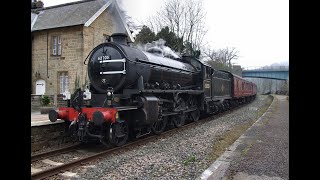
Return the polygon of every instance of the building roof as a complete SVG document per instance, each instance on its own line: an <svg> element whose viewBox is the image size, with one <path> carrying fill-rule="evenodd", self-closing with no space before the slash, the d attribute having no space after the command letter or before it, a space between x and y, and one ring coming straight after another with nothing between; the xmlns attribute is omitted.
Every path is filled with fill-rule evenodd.
<svg viewBox="0 0 320 180"><path fill-rule="evenodd" d="M31 31L37 19L38 15L36 13L32 13L31 11Z"/></svg>
<svg viewBox="0 0 320 180"><path fill-rule="evenodd" d="M109 7L112 2L115 2L115 6L118 13L117 13L120 17L121 21L127 32L126 32L132 43L134 40L131 33L122 15L119 11L119 6L115 0L85 0L53 6L44 8L34 9L31 12L31 32L36 31L55 28L71 26L80 25L89 26L103 11Z"/></svg>
<svg viewBox="0 0 320 180"><path fill-rule="evenodd" d="M36 13L31 13L31 24L37 15Z"/></svg>

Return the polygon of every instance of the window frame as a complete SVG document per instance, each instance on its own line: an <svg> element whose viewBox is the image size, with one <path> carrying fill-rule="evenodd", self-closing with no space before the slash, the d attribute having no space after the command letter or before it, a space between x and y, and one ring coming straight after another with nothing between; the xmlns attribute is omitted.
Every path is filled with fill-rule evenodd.
<svg viewBox="0 0 320 180"><path fill-rule="evenodd" d="M54 34L56 35L52 35L52 41L51 45L52 45L51 51L51 55L54 56L61 56L62 54L62 41L61 34Z"/></svg>
<svg viewBox="0 0 320 180"><path fill-rule="evenodd" d="M58 35L57 38L57 55L60 56L61 56L62 52L62 46L61 39L61 35Z"/></svg>
<svg viewBox="0 0 320 180"><path fill-rule="evenodd" d="M59 73L58 71L58 75L59 83L58 81L59 87L59 94L61 94L65 92L67 90L69 90L69 76L67 71L60 71Z"/></svg>

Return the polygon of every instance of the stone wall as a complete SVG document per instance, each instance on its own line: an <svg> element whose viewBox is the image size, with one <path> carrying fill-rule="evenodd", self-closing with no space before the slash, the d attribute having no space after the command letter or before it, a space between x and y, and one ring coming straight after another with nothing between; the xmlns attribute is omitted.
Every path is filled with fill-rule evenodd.
<svg viewBox="0 0 320 180"><path fill-rule="evenodd" d="M41 105L41 96L39 95L31 95L31 112L36 111L38 111L40 109Z"/></svg>
<svg viewBox="0 0 320 180"><path fill-rule="evenodd" d="M42 106L41 103L41 97L43 96L39 95L31 95L31 112L39 111L41 106ZM62 96L60 95L57 96L57 102L58 103L54 104L54 95L48 95L49 98L51 103L56 107L66 107L67 105L67 101L64 101Z"/></svg>
<svg viewBox="0 0 320 180"><path fill-rule="evenodd" d="M58 124L47 125L41 126L37 126L31 127L31 152L35 152L46 148L53 147L57 147L63 144L64 143L62 137L64 136L62 136L64 132L64 123L60 123Z"/></svg>
<svg viewBox="0 0 320 180"><path fill-rule="evenodd" d="M82 26L73 26L71 27L59 28L48 30L41 31L33 33L32 48L32 91L35 95L35 90L36 86L35 84L38 79L43 79L46 83L46 90L45 94L51 95L56 94L60 94L59 87L59 82L58 80L60 72L68 72L69 82L68 84L70 93L74 88L74 84L76 75L81 73L81 68L83 64L82 53L83 51L82 46L83 42L82 31ZM54 35L61 35L62 51L61 56L56 56L52 55L52 46L53 42L52 37Z"/></svg>

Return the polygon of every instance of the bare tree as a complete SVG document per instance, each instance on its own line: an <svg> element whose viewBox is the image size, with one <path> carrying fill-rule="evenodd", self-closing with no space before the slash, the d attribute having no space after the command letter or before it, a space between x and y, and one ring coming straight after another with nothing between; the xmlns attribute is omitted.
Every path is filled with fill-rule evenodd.
<svg viewBox="0 0 320 180"><path fill-rule="evenodd" d="M141 30L143 26L141 25L136 24L137 20L132 18L132 17L127 14L127 11L125 11L123 5L123 1L121 0L116 0L115 3L117 3L119 8L119 12L123 18L124 18L126 23L128 27L131 32L136 31L137 31ZM140 22L139 24L141 24Z"/></svg>
<svg viewBox="0 0 320 180"><path fill-rule="evenodd" d="M141 30L143 26L142 25L138 25L132 17L126 14L128 13L124 12L125 14L126 22L128 26L128 27L131 31L135 31L133 30L137 31Z"/></svg>
<svg viewBox="0 0 320 180"><path fill-rule="evenodd" d="M221 49L216 50L212 48L209 47L203 52L205 56L206 56L208 60L209 58L208 63L214 66L223 66L228 68L224 68L222 69L231 70L232 66L231 65L231 61L239 58L239 53L235 48L235 47L230 48L228 47Z"/></svg>
<svg viewBox="0 0 320 180"><path fill-rule="evenodd" d="M149 17L147 21L148 26L154 31L156 32L160 31L163 27L168 26L171 32L173 32L180 38L181 38L183 42L191 44L187 47L193 50L200 50L202 45L204 36L207 31L205 27L205 14L202 0L167 0L165 3L163 8L153 16ZM183 50L180 46L179 51Z"/></svg>

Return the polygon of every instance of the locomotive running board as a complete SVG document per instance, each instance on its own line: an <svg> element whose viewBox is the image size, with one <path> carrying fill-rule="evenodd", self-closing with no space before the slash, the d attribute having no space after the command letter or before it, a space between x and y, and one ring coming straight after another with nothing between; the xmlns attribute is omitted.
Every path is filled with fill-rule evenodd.
<svg viewBox="0 0 320 180"><path fill-rule="evenodd" d="M117 109L117 111L121 111L132 110L138 109L138 107L136 106L121 106L117 107L113 107Z"/></svg>
<svg viewBox="0 0 320 180"><path fill-rule="evenodd" d="M158 90L154 89L156 90L143 90L140 92L147 93L178 93L176 92L183 93L196 94L200 94L204 92L203 90Z"/></svg>

